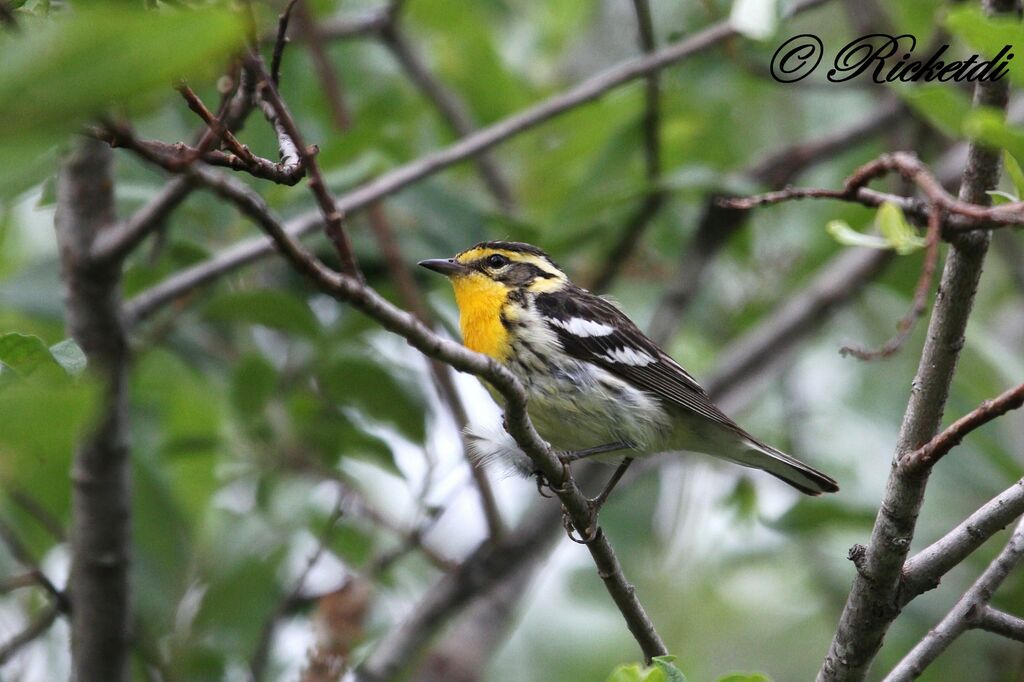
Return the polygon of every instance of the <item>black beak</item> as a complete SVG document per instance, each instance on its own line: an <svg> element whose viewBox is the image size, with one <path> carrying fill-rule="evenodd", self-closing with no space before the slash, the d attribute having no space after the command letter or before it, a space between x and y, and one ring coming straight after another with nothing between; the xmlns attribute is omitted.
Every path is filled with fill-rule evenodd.
<svg viewBox="0 0 1024 682"><path fill-rule="evenodd" d="M420 261L418 265L449 277L453 275L465 272L467 267L457 262L453 257L449 259L431 259Z"/></svg>

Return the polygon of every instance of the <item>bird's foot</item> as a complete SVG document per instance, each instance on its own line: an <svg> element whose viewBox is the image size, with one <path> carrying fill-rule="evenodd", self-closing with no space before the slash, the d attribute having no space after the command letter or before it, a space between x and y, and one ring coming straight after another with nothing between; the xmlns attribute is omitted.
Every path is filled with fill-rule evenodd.
<svg viewBox="0 0 1024 682"><path fill-rule="evenodd" d="M597 509L590 506L590 502L588 499L588 520L584 530L580 530L573 521L568 511L563 505L562 523L570 540L575 543L579 544L588 545L596 540L601 532L598 522Z"/></svg>

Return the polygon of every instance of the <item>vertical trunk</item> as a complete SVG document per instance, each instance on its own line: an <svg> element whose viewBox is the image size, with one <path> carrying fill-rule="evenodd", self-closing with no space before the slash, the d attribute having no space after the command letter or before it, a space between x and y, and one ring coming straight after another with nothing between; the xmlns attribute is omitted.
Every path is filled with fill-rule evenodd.
<svg viewBox="0 0 1024 682"><path fill-rule="evenodd" d="M70 584L72 615L72 649L74 676L80 682L128 680L130 517L130 465L126 440L125 393L129 350L121 315L120 261L99 262L90 255L98 233L114 223L112 153L106 144L87 138L66 159L59 176L57 226L65 288L66 319L69 331L86 355L91 375L102 384L102 393L95 423L76 448L72 472L72 564Z"/></svg>

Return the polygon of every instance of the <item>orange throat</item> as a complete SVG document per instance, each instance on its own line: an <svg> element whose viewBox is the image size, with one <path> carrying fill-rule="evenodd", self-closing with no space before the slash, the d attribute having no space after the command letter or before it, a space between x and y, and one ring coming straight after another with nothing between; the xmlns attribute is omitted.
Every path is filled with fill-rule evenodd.
<svg viewBox="0 0 1024 682"><path fill-rule="evenodd" d="M506 357L508 352L508 333L501 319L501 313L507 298L507 288L482 274L472 273L451 278L460 315L460 326L464 345L474 351L487 355L500 361Z"/></svg>

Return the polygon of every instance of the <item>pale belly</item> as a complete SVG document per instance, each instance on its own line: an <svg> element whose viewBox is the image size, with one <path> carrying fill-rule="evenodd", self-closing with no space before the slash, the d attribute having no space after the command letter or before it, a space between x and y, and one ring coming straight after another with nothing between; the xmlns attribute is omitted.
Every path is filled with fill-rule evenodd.
<svg viewBox="0 0 1024 682"><path fill-rule="evenodd" d="M528 412L538 433L556 449L566 451L583 449L618 442L634 443L636 455L663 451L672 439L672 420L657 400L623 382L604 370L575 361L554 365L547 357L520 353L526 362L510 363L509 367L522 382L528 393Z"/></svg>

